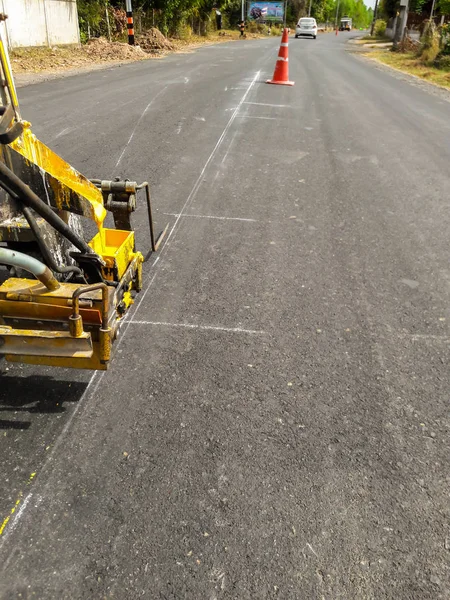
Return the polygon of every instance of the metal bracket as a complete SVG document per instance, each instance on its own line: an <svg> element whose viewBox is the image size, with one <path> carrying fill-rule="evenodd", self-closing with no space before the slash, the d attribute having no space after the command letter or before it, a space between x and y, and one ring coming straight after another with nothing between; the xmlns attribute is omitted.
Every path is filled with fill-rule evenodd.
<svg viewBox="0 0 450 600"><path fill-rule="evenodd" d="M113 213L114 221L116 229L127 231L132 231L130 216L136 209L136 192L138 188L137 183L132 181L115 179L114 181L102 180L90 180L102 192L104 207L109 211Z"/></svg>
<svg viewBox="0 0 450 600"><path fill-rule="evenodd" d="M10 144L22 134L24 129L23 125L19 120L12 125L11 124L15 116L13 105L9 104L6 106L0 106L0 144Z"/></svg>
<svg viewBox="0 0 450 600"><path fill-rule="evenodd" d="M139 190L145 189L151 241L151 251L156 252L167 231L167 226L155 240L149 183L145 181L139 185L135 182L127 180L121 181L117 178L113 181L95 179L89 180L102 192L105 208L113 213L114 221L116 229L128 231L132 231L130 216L136 209L136 195Z"/></svg>

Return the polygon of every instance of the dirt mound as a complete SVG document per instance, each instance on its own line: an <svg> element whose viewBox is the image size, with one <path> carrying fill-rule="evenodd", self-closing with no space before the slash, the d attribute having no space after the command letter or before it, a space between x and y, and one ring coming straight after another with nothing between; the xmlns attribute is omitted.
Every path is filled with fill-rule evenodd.
<svg viewBox="0 0 450 600"><path fill-rule="evenodd" d="M399 44L397 49L401 52L416 52L419 50L420 46L420 42L412 39L408 36L406 36Z"/></svg>
<svg viewBox="0 0 450 600"><path fill-rule="evenodd" d="M110 42L101 36L100 38L91 39L83 48L84 52L91 58L97 61L122 60L135 60L141 58L146 58L146 53L141 48L124 43L118 42Z"/></svg>
<svg viewBox="0 0 450 600"><path fill-rule="evenodd" d="M175 49L174 44L167 39L157 28L152 28L137 36L136 42L144 52L152 54L159 54L167 51L171 51Z"/></svg>

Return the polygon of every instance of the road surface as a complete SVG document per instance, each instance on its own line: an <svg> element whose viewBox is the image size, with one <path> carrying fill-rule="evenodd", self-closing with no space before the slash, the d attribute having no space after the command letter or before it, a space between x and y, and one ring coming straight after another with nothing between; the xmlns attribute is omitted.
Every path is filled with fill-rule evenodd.
<svg viewBox="0 0 450 600"><path fill-rule="evenodd" d="M169 232L158 258L146 262L145 287L125 324L110 372L95 374L22 367L0 362L1 474L0 598L82 599L89 598L233 599L450 598L449 451L449 228L450 104L444 96L433 94L348 52L348 34L319 36L317 40L290 40L290 75L295 88L265 85L272 73L280 39L230 43L20 89L22 111L38 135L87 176L107 178L117 175L151 182L158 229L169 223ZM139 247L149 248L144 204L135 216Z"/></svg>

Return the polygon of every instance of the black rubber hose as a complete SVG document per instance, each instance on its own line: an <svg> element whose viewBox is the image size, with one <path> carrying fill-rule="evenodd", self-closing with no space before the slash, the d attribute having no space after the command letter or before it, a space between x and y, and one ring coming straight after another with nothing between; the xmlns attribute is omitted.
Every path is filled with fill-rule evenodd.
<svg viewBox="0 0 450 600"><path fill-rule="evenodd" d="M0 186L6 191L14 197L18 197L22 203L31 208L67 239L81 252L85 254L95 254L90 246L82 239L53 211L51 207L45 204L33 191L2 162L0 160Z"/></svg>
<svg viewBox="0 0 450 600"><path fill-rule="evenodd" d="M58 265L46 244L39 227L30 208L23 205L22 210L24 215L37 242L45 263L53 271L62 274L75 273L76 275L83 276L82 270L78 267L74 265L68 266L62 266Z"/></svg>

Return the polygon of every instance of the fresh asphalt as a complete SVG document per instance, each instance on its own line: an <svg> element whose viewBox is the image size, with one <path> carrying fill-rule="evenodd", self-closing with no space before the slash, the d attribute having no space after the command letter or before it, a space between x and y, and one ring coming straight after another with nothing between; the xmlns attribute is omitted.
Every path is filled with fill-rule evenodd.
<svg viewBox="0 0 450 600"><path fill-rule="evenodd" d="M0 521L0 598L56 599L308 599L450 598L448 358L449 354L450 104L444 94L434 94L349 52L349 34L319 36L317 40L290 40L290 75L295 87L269 86L280 39L235 42L20 89L23 117L32 121L35 133L88 177L110 178L117 175L151 183L158 230L170 224L164 247L145 264L145 287L124 325L109 372L98 374L0 364ZM139 247L145 252L149 245L144 201L134 216Z"/></svg>

